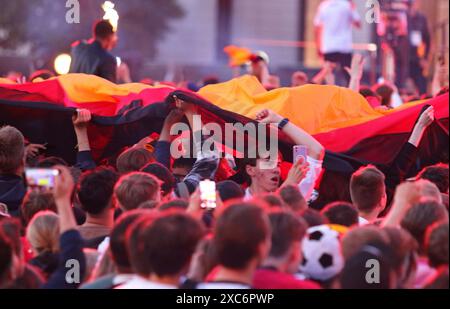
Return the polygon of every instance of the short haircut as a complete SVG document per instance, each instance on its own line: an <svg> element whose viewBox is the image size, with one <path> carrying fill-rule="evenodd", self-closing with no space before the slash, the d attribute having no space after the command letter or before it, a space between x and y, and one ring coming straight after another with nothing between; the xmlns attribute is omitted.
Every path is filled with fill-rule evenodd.
<svg viewBox="0 0 450 309"><path fill-rule="evenodd" d="M262 201L263 201L271 208L282 208L285 206L283 201L278 195L274 194L265 194L261 196Z"/></svg>
<svg viewBox="0 0 450 309"><path fill-rule="evenodd" d="M36 214L29 223L26 232L26 237L28 241L34 250L37 254L48 253L56 253L59 248L59 217L56 213L49 211L43 211Z"/></svg>
<svg viewBox="0 0 450 309"><path fill-rule="evenodd" d="M22 166L25 153L25 146L24 137L20 131L13 127L9 126L5 126L0 128L0 174L15 174L20 167Z"/></svg>
<svg viewBox="0 0 450 309"><path fill-rule="evenodd" d="M394 89L390 86L386 84L379 84L381 85L376 85L373 90L375 91L375 93L381 97L381 102L383 106L389 106L391 103L391 99L393 92L394 94Z"/></svg>
<svg viewBox="0 0 450 309"><path fill-rule="evenodd" d="M428 201L424 202L418 203L409 208L404 216L401 221L401 226L405 229L410 232L412 236L416 239L420 247L420 252L424 252L424 245L425 235L427 228L436 222L443 220L448 220L448 213L444 206L434 201Z"/></svg>
<svg viewBox="0 0 450 309"><path fill-rule="evenodd" d="M179 213L174 213L161 216L142 229L139 237L141 244L139 252L142 260L142 267L146 264L147 268L143 273L154 273L160 277L178 275L187 267L198 243L204 234L204 229L200 222L187 214Z"/></svg>
<svg viewBox="0 0 450 309"><path fill-rule="evenodd" d="M440 266L449 264L449 223L442 221L436 223L432 225L427 229L425 241L425 247L429 262L432 266L436 268Z"/></svg>
<svg viewBox="0 0 450 309"><path fill-rule="evenodd" d="M262 208L255 204L249 203L239 203L231 205L225 209L218 219L215 227L214 238L214 245L216 249L218 262L225 267L232 269L239 270L245 269L250 261L258 256L258 249L261 244L267 240L270 235L270 226L267 216Z"/></svg>
<svg viewBox="0 0 450 309"><path fill-rule="evenodd" d="M305 220L308 225L308 227L311 227L323 225L328 223L327 218L320 213L320 212L316 210L311 208L307 208L300 214L303 219Z"/></svg>
<svg viewBox="0 0 450 309"><path fill-rule="evenodd" d="M285 256L294 242L300 242L303 238L308 227L307 223L301 218L288 211L277 210L269 212L269 218L272 236L271 247L269 254L269 256L277 258Z"/></svg>
<svg viewBox="0 0 450 309"><path fill-rule="evenodd" d="M177 199L161 204L158 208L159 211L173 210L174 209L181 210L185 210L188 208L189 204L186 200L180 199Z"/></svg>
<svg viewBox="0 0 450 309"><path fill-rule="evenodd" d="M120 174L125 174L127 173L140 171L145 165L154 161L154 155L144 148L135 147L128 149L121 153L117 159L116 164L117 169Z"/></svg>
<svg viewBox="0 0 450 309"><path fill-rule="evenodd" d="M131 264L128 251L127 244L126 240L127 240L126 233L128 229L135 222L141 217L145 216L149 212L146 210L139 210L141 209L127 212L120 216L116 223L115 223L110 235L110 247L112 258L117 267L119 271L123 270L126 271L131 269Z"/></svg>
<svg viewBox="0 0 450 309"><path fill-rule="evenodd" d="M129 210L136 209L143 203L150 200L154 200L160 190L160 185L158 180L154 176L144 173L135 172L122 176L116 184L114 191L115 197L121 206L125 210Z"/></svg>
<svg viewBox="0 0 450 309"><path fill-rule="evenodd" d="M388 245L389 243L389 238L384 230L383 230L378 227L368 225L366 226L356 227L351 229L343 236L342 241L342 251L343 255L346 260L355 254L365 246L369 244L374 243Z"/></svg>
<svg viewBox="0 0 450 309"><path fill-rule="evenodd" d="M53 194L49 192L43 192L32 190L27 192L22 203L21 208L21 214L23 225L26 227L35 214L39 213L38 212L47 210L56 213L57 211L56 204L54 200Z"/></svg>
<svg viewBox="0 0 450 309"><path fill-rule="evenodd" d="M385 175L374 166L368 166L360 169L353 174L350 181L350 192L353 203L361 212L371 212L378 206L386 192L385 181Z"/></svg>
<svg viewBox="0 0 450 309"><path fill-rule="evenodd" d="M93 34L95 38L102 39L106 39L110 36L114 34L114 30L113 27L109 21L105 20L98 20L94 25Z"/></svg>
<svg viewBox="0 0 450 309"><path fill-rule="evenodd" d="M431 166L425 168L419 173L418 178L423 179L429 180L437 186L441 193L447 193L449 190L449 166L444 164L439 164Z"/></svg>
<svg viewBox="0 0 450 309"><path fill-rule="evenodd" d="M359 223L359 217L357 209L351 204L346 202L335 202L326 206L320 213L325 216L330 224L335 224L350 227Z"/></svg>
<svg viewBox="0 0 450 309"><path fill-rule="evenodd" d="M161 189L164 196L171 193L174 190L176 183L175 177L172 174L166 167L159 163L149 163L141 169L141 172L144 172L152 175L156 177L162 182L161 185Z"/></svg>
<svg viewBox="0 0 450 309"><path fill-rule="evenodd" d="M398 272L402 272L403 278L408 277L409 274L404 272L408 272L410 273L415 270L417 261L416 261L414 253L418 251L418 243L412 236L409 232L402 228L396 227L384 227L383 230L387 236L389 241L389 245L392 250L392 263L394 267ZM407 265L408 269L404 269ZM405 263L409 263L406 265Z"/></svg>
<svg viewBox="0 0 450 309"><path fill-rule="evenodd" d="M87 172L82 175L77 189L79 201L80 201L82 209L89 214L94 215L100 214L109 207L112 207L112 198L115 184L118 179L118 174L111 168L101 167Z"/></svg>
<svg viewBox="0 0 450 309"><path fill-rule="evenodd" d="M300 191L297 186L291 185L287 185L289 186L282 187L279 191L280 196L286 205L290 207L294 212L302 211L308 208L307 202Z"/></svg>
<svg viewBox="0 0 450 309"><path fill-rule="evenodd" d="M235 182L230 180L226 180L228 181L224 181L217 183L217 189L219 193L221 200L224 202L235 199L240 199L244 198L245 194L245 193L241 186Z"/></svg>

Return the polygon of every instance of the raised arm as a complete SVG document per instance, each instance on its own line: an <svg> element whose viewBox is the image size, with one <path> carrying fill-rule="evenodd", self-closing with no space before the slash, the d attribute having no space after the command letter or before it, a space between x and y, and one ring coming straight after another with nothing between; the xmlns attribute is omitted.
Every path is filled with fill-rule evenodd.
<svg viewBox="0 0 450 309"><path fill-rule="evenodd" d="M86 170L95 169L96 165L92 157L91 151L88 134L88 127L92 117L90 111L85 109L77 109L76 114L72 118L72 120L77 140L77 145L78 149L76 166L82 170Z"/></svg>

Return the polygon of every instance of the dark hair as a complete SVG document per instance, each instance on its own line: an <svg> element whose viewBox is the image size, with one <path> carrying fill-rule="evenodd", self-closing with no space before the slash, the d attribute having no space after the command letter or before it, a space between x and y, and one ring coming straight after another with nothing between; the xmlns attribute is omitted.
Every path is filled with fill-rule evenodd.
<svg viewBox="0 0 450 309"><path fill-rule="evenodd" d="M173 164L173 168L187 168L187 169L191 170L194 165L196 160L192 158L187 158L181 157L179 158L174 160Z"/></svg>
<svg viewBox="0 0 450 309"><path fill-rule="evenodd" d="M162 204L158 207L158 210L163 211L170 210L174 209L185 210L188 208L189 204L186 200L180 199L176 199Z"/></svg>
<svg viewBox="0 0 450 309"><path fill-rule="evenodd" d="M309 208L308 208L301 212L300 216L307 222L309 228L310 227L311 227L323 225L328 223L327 218L322 215L319 211Z"/></svg>
<svg viewBox="0 0 450 309"><path fill-rule="evenodd" d="M383 106L390 106L391 102L391 98L393 93L394 93L394 89L391 87L385 84L380 84L382 85L376 85L373 90L381 97L381 102Z"/></svg>
<svg viewBox="0 0 450 309"><path fill-rule="evenodd" d="M381 243L385 245L389 245L389 238L384 230L374 226L370 225L364 225L366 226L355 227L351 229L343 235L341 242L344 259L348 259L358 252L365 246L371 243Z"/></svg>
<svg viewBox="0 0 450 309"><path fill-rule="evenodd" d="M444 266L443 266L438 269L436 275L428 281L428 283L423 287L426 289L434 289L432 290L439 289L443 289L448 290L449 288L449 269L448 265Z"/></svg>
<svg viewBox="0 0 450 309"><path fill-rule="evenodd" d="M350 182L350 192L353 203L360 212L369 212L374 210L379 204L386 192L385 181L385 177L383 173L375 167L369 165L369 166L361 168L352 175Z"/></svg>
<svg viewBox="0 0 450 309"><path fill-rule="evenodd" d="M156 219L150 224L143 227L139 238L141 243L139 251L143 266L145 265L147 269L144 273L152 272L159 276L177 275L187 267L192 255L196 248L197 244L201 239L204 234L204 229L200 222L188 215L180 213L175 213L162 216Z"/></svg>
<svg viewBox="0 0 450 309"><path fill-rule="evenodd" d="M326 206L320 213L327 218L330 224L336 224L348 227L358 224L359 220L358 212L355 207L351 204L346 202L335 202Z"/></svg>
<svg viewBox="0 0 450 309"><path fill-rule="evenodd" d="M39 213L37 212L48 210L57 213L56 205L52 193L48 192L44 192L32 190L33 191L28 191L23 200L21 207L21 214L23 225L26 227L35 214Z"/></svg>
<svg viewBox="0 0 450 309"><path fill-rule="evenodd" d="M340 275L340 287L343 289L391 289L395 287L392 284L392 279L394 275L394 269L391 263L391 251L389 247L381 244L368 244L363 247L346 261L343 269ZM379 281L371 282L367 279L369 275L370 268L368 268L367 263L369 261L377 261L380 270L377 272Z"/></svg>
<svg viewBox="0 0 450 309"><path fill-rule="evenodd" d="M155 176L160 180L162 181L161 187L163 195L165 196L170 193L172 192L175 187L176 183L175 177L172 174L166 167L159 163L150 163L145 166L141 169L141 173L142 172L148 173Z"/></svg>
<svg viewBox="0 0 450 309"><path fill-rule="evenodd" d="M148 211L144 210L134 210L127 212L120 216L116 223L115 223L110 235L110 244L111 256L119 271L128 271L131 269L131 265L127 245L127 235L126 233L130 226L140 218L148 214Z"/></svg>
<svg viewBox="0 0 450 309"><path fill-rule="evenodd" d="M436 222L427 229L425 240L425 247L429 262L432 267L438 267L444 265L448 266L449 262L449 222Z"/></svg>
<svg viewBox="0 0 450 309"><path fill-rule="evenodd" d="M280 196L286 205L290 207L294 212L302 211L308 208L307 202L300 191L297 186L292 185L288 185L281 188L279 192Z"/></svg>
<svg viewBox="0 0 450 309"><path fill-rule="evenodd" d="M418 178L420 179L424 179L428 180L436 185L441 193L447 193L449 190L449 166L444 164L436 164L438 165L429 166L425 168L419 173Z"/></svg>
<svg viewBox="0 0 450 309"><path fill-rule="evenodd" d="M143 148L129 148L121 153L117 159L116 163L117 171L121 174L126 174L132 172L140 171L145 165L154 161L154 155L147 150Z"/></svg>
<svg viewBox="0 0 450 309"><path fill-rule="evenodd" d="M283 201L278 195L274 194L265 194L261 196L261 199L271 208L282 208L285 206Z"/></svg>
<svg viewBox="0 0 450 309"><path fill-rule="evenodd" d="M25 141L23 136L21 132L15 128L10 126L0 127L0 174L12 174L16 173L19 168L23 163L23 160L25 152Z"/></svg>
<svg viewBox="0 0 450 309"><path fill-rule="evenodd" d="M214 245L216 249L218 262L225 267L237 270L241 270L245 268L251 260L258 256L258 247L270 236L270 227L268 219L262 208L255 204L249 203L239 203L231 205L225 209L218 219L215 227L214 238Z"/></svg>
<svg viewBox="0 0 450 309"><path fill-rule="evenodd" d="M118 175L113 169L101 167L83 174L79 182L78 189L77 187L78 197L83 210L92 215L97 215L101 213L107 208L112 206L111 203L115 184L118 179Z"/></svg>
<svg viewBox="0 0 450 309"><path fill-rule="evenodd" d="M0 230L0 286L2 286L6 276L7 271L9 271L12 266L13 256L13 247L8 237Z"/></svg>
<svg viewBox="0 0 450 309"><path fill-rule="evenodd" d="M361 86L359 92L364 98L371 97L379 97L377 93L376 93L369 87L365 86Z"/></svg>
<svg viewBox="0 0 450 309"><path fill-rule="evenodd" d="M37 167L42 168L52 168L58 165L67 166L69 166L67 162L63 159L59 157L51 156L52 157L48 157L44 158L37 163Z"/></svg>
<svg viewBox="0 0 450 309"><path fill-rule="evenodd" d="M272 235L271 247L270 251L269 256L277 258L282 257L286 254L293 243L297 241L300 242L303 238L305 234L308 227L307 223L301 218L296 216L292 213L287 211L277 210L269 213L269 219L271 227Z"/></svg>
<svg viewBox="0 0 450 309"><path fill-rule="evenodd" d="M411 233L411 234L416 240L419 244L421 253L424 253L425 249L424 244L426 229L434 223L439 221L448 219L448 213L443 205L433 201L429 201L423 202L413 205L407 212L401 221L401 226Z"/></svg>
<svg viewBox="0 0 450 309"><path fill-rule="evenodd" d="M239 199L244 198L245 194L245 193L241 186L239 185L235 182L230 180L228 180L217 183L217 189L219 193L221 200L224 202L235 199Z"/></svg>
<svg viewBox="0 0 450 309"><path fill-rule="evenodd" d="M220 83L219 82L219 80L217 76L208 76L203 79L203 86L211 85L216 84Z"/></svg>
<svg viewBox="0 0 450 309"><path fill-rule="evenodd" d="M106 39L110 36L114 34L114 30L113 27L109 21L105 20L98 20L94 25L93 34L95 38L102 39Z"/></svg>

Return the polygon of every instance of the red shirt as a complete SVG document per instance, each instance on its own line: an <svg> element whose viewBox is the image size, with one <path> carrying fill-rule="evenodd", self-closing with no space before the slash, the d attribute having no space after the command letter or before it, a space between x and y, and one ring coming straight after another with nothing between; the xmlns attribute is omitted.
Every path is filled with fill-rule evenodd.
<svg viewBox="0 0 450 309"><path fill-rule="evenodd" d="M258 269L255 274L254 277L252 288L257 289L321 289L320 285L314 282L305 280L300 280L296 278L290 274L280 272L276 270L268 269Z"/></svg>

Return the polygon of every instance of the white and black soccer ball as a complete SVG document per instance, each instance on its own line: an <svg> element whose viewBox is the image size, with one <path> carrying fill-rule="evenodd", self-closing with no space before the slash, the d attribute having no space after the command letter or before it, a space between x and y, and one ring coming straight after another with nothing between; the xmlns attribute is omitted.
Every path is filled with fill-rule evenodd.
<svg viewBox="0 0 450 309"><path fill-rule="evenodd" d="M344 259L342 253L340 241L340 234L327 225L322 225L309 228L302 242L302 246L303 260L299 268L300 274L307 278L323 282L333 278L340 273L344 265Z"/></svg>

